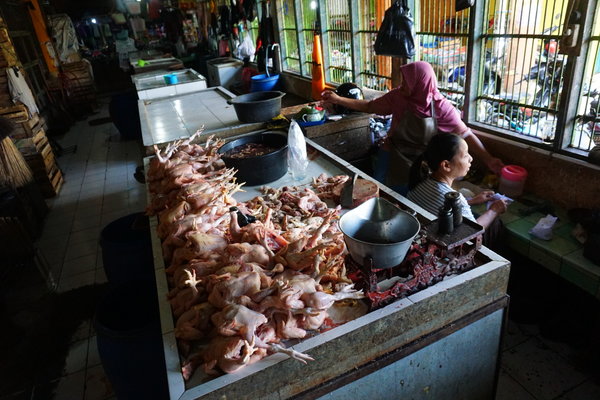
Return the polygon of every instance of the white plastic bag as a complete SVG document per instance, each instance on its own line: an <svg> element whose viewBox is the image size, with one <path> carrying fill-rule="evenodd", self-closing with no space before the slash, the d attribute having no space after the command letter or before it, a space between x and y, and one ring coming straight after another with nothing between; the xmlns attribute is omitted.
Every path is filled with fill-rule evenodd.
<svg viewBox="0 0 600 400"><path fill-rule="evenodd" d="M552 240L552 229L554 225L558 218L549 214L545 217L542 217L538 222L529 232L529 233L538 238L545 240Z"/></svg>
<svg viewBox="0 0 600 400"><path fill-rule="evenodd" d="M306 176L306 171L308 164L308 160L306 147L306 143L303 132L296 121L292 120L288 133L288 169L294 180L303 180Z"/></svg>
<svg viewBox="0 0 600 400"><path fill-rule="evenodd" d="M238 46L237 51L238 58L242 59L248 57L252 63L255 52L255 47L253 42L248 33L245 33L244 41Z"/></svg>

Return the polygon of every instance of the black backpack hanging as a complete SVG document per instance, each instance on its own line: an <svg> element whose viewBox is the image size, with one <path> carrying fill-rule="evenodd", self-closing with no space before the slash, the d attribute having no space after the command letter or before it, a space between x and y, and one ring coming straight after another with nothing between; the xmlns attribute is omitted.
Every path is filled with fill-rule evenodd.
<svg viewBox="0 0 600 400"><path fill-rule="evenodd" d="M374 50L377 55L412 58L415 53L415 41L414 22L406 0L398 0L386 11L374 45Z"/></svg>

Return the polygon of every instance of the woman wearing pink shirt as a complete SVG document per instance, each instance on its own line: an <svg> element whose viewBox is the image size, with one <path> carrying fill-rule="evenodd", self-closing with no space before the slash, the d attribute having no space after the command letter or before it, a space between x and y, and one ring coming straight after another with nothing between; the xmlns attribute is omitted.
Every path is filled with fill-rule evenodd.
<svg viewBox="0 0 600 400"><path fill-rule="evenodd" d="M401 81L398 87L380 97L373 100L361 100L342 97L329 90L322 93L322 103L326 108L334 103L353 110L380 115L392 115L392 124L385 143L380 150L374 177L404 195L407 190L408 174L411 162L423 152L430 138L437 132L453 133L462 137L467 143L472 154L494 172L499 173L503 165L501 160L490 155L479 139L466 125L461 119L460 112L439 92L434 71L428 62L418 61L401 66ZM429 118L429 123L435 124L423 131L408 127L409 121L417 121Z"/></svg>

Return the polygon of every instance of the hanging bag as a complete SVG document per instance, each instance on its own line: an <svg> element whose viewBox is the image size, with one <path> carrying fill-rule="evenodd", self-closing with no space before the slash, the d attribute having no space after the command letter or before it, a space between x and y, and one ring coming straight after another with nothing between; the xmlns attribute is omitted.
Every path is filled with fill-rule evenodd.
<svg viewBox="0 0 600 400"><path fill-rule="evenodd" d="M415 36L413 19L407 4L406 0L398 0L385 12L384 19L378 32L374 47L375 53L378 55L412 58L415 53Z"/></svg>
<svg viewBox="0 0 600 400"><path fill-rule="evenodd" d="M455 3L455 11L458 12L471 7L475 4L475 0L456 0Z"/></svg>

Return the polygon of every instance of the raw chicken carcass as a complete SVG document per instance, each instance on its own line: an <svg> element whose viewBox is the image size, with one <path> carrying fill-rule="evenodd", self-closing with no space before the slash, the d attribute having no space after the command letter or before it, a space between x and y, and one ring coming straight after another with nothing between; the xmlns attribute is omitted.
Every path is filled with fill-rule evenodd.
<svg viewBox="0 0 600 400"><path fill-rule="evenodd" d="M224 262L227 264L244 263L254 262L265 266L269 265L271 258L267 250L262 245L245 243L233 243L226 247L223 253L224 257Z"/></svg>
<svg viewBox="0 0 600 400"><path fill-rule="evenodd" d="M195 305L191 308L183 313L177 320L175 328L175 337L179 339L192 340L199 340L205 337L206 334L209 329L211 321L211 315L214 315L216 308L206 301L205 303Z"/></svg>
<svg viewBox="0 0 600 400"><path fill-rule="evenodd" d="M229 304L222 310L212 315L211 319L218 333L227 336L232 336L237 335L252 343L255 341L255 332L260 325L267 323L267 317L260 313L254 311L242 305L234 304Z"/></svg>
<svg viewBox="0 0 600 400"><path fill-rule="evenodd" d="M306 306L318 310L326 310L332 306L335 301L347 299L359 299L364 298L364 294L361 292L353 289L353 284L342 287L340 291L330 294L321 291L317 291L313 293L304 293L300 298L305 302Z"/></svg>
<svg viewBox="0 0 600 400"><path fill-rule="evenodd" d="M224 308L229 304L252 304L250 297L261 290L261 281L259 273L255 272L242 272L232 276L228 279L223 280L216 283L209 294L208 301L215 306L219 308Z"/></svg>

